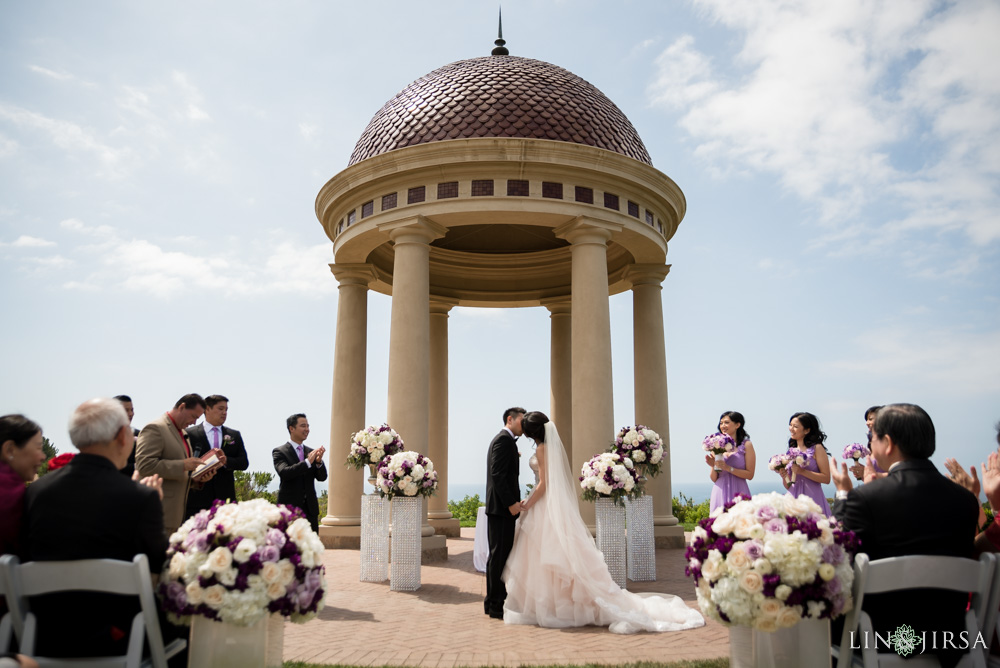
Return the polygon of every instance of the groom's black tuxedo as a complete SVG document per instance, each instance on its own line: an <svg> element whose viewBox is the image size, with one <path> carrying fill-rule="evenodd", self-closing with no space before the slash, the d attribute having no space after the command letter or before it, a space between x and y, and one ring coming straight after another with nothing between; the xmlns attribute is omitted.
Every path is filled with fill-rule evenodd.
<svg viewBox="0 0 1000 668"><path fill-rule="evenodd" d="M502 579L502 574L513 544L516 516L510 514L509 507L520 501L520 490L518 478L519 458L515 440L507 430L503 428L491 442L488 453L486 500L486 512L488 516L488 529L489 555L487 562L487 594L484 603L485 612L495 617L502 616L503 606L506 596L506 589Z"/></svg>
<svg viewBox="0 0 1000 668"><path fill-rule="evenodd" d="M205 483L201 490L192 486L189 492L186 507L185 518L189 517L203 509L209 509L216 499L236 501L235 485L233 470L247 470L249 465L248 458L240 432L225 426L221 426L220 446L227 459L226 465L218 469L214 477ZM212 449L206 430L205 423L203 422L186 430L192 450L192 456L199 457ZM227 445L226 437L230 439Z"/></svg>

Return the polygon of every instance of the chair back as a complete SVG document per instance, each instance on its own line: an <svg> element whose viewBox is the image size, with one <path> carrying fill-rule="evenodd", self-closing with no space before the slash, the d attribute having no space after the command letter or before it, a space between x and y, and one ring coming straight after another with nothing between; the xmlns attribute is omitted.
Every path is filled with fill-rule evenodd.
<svg viewBox="0 0 1000 668"><path fill-rule="evenodd" d="M51 663L36 655L35 646L38 620L30 609L30 597L60 592L81 591L137 596L141 609L132 622L126 654L122 656L93 658L57 662L61 665L72 665L76 662L89 666L107 665L139 668L142 664L143 638L148 642L150 657L148 664L156 668L166 668L168 656L175 654L185 646L185 641L174 641L165 649L157 614L147 557L140 553L130 562L106 559L32 562L16 565L9 569L12 595L7 598L13 601L12 612L22 620L23 632L20 651L37 658L42 666Z"/></svg>
<svg viewBox="0 0 1000 668"><path fill-rule="evenodd" d="M985 666L988 652L975 642L981 632L986 643L987 608L997 595L996 558L994 554L983 554L979 560L933 555L912 555L871 561L862 552L855 557L854 608L847 614L838 654L838 668L852 666L851 631L855 638L874 637L871 619L863 609L865 594L877 594L919 588L948 590L971 593L972 599L965 617L965 630L969 635L969 653L963 660L963 665ZM897 655L878 654L877 649L865 643L861 650L863 665L868 668L904 660Z"/></svg>
<svg viewBox="0 0 1000 668"><path fill-rule="evenodd" d="M19 640L21 635L21 628L14 629L14 615L9 608L11 607L9 602L11 598L7 572L9 563L15 564L19 561L15 555L4 555L0 557L0 598L5 599L8 610L3 615L0 619L0 653L6 653L10 651L12 638L15 632Z"/></svg>

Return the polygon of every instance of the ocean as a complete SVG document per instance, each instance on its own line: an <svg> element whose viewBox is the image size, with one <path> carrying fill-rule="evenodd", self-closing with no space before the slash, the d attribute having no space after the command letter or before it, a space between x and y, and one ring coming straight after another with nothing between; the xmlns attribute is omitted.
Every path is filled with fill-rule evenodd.
<svg viewBox="0 0 1000 668"><path fill-rule="evenodd" d="M700 482L674 482L671 492L674 497L683 494L695 503L700 503L709 499L713 485L711 482ZM485 501L485 493L486 483L450 483L448 496L450 501L460 501L466 497L478 494L480 499ZM752 494L766 493L771 492L784 493L784 489L779 481L772 483L757 481L750 481L749 486ZM835 487L831 484L823 487L828 498L834 496ZM522 495L527 495L527 490L522 486Z"/></svg>

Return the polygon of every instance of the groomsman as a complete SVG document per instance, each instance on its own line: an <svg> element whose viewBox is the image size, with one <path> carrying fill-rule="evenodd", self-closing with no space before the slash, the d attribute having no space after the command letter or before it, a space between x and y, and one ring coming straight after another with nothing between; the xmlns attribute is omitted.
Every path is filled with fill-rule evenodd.
<svg viewBox="0 0 1000 668"><path fill-rule="evenodd" d="M221 395L211 395L205 398L206 407L204 421L186 430L194 457L201 457L210 450L218 448L223 452L223 466L216 471L216 475L200 489L193 487L189 493L186 508L185 518L190 517L201 510L210 508L215 500L236 500L235 484L233 471L246 470L249 465L248 458L240 432L225 426L228 410L228 398Z"/></svg>
<svg viewBox="0 0 1000 668"><path fill-rule="evenodd" d="M138 439L139 431L137 428L131 427L131 423L134 417L134 409L133 402L130 396L124 394L113 397L120 402L125 410L135 439ZM120 471L131 478L135 468L135 444L134 442L126 464Z"/></svg>
<svg viewBox="0 0 1000 668"><path fill-rule="evenodd" d="M277 503L296 506L304 511L314 531L318 531L319 510L314 482L327 480L327 472L323 462L325 450L322 446L314 450L302 444L309 434L309 424L305 415L300 413L287 417L286 424L289 434L289 440L285 444L274 449L272 453L274 466L280 480Z"/></svg>

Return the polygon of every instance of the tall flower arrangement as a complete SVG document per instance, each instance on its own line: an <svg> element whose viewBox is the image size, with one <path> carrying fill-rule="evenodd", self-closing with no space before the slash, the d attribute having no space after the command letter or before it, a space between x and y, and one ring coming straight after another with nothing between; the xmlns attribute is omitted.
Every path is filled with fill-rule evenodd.
<svg viewBox="0 0 1000 668"><path fill-rule="evenodd" d="M378 465L387 456L403 451L404 445L402 437L385 423L379 426L369 426L351 435L350 451L345 464L356 469L361 469L368 465Z"/></svg>
<svg viewBox="0 0 1000 668"><path fill-rule="evenodd" d="M322 561L324 546L299 509L287 505L277 506L262 498L236 503L220 503L189 518L170 538L167 559L158 589L165 610L174 622L188 624L193 614L241 626L251 626L269 613L279 613L303 624L323 609L326 586Z"/></svg>
<svg viewBox="0 0 1000 668"><path fill-rule="evenodd" d="M705 615L723 623L747 626L767 632L792 626L804 618L822 619L838 617L852 608L853 558L859 543L852 532L843 530L835 519L825 517L817 504L809 498L769 493L748 497L742 495L726 505L724 511L699 522L686 553L688 564L685 573L694 578L699 606Z"/></svg>
<svg viewBox="0 0 1000 668"><path fill-rule="evenodd" d="M621 457L629 459L640 474L654 477L660 473L664 451L662 439L656 432L642 425L622 427L616 435L614 443L609 451L617 454Z"/></svg>
<svg viewBox="0 0 1000 668"><path fill-rule="evenodd" d="M617 504L623 503L623 497L636 498L642 495L643 491L638 479L639 475L630 459L613 452L607 452L596 455L583 465L579 479L584 501L594 501L600 498L611 498Z"/></svg>
<svg viewBox="0 0 1000 668"><path fill-rule="evenodd" d="M376 484L376 489L384 496L391 499L396 496L431 496L437 491L437 473L433 467L433 462L423 455L412 451L405 451L386 456L378 466Z"/></svg>

